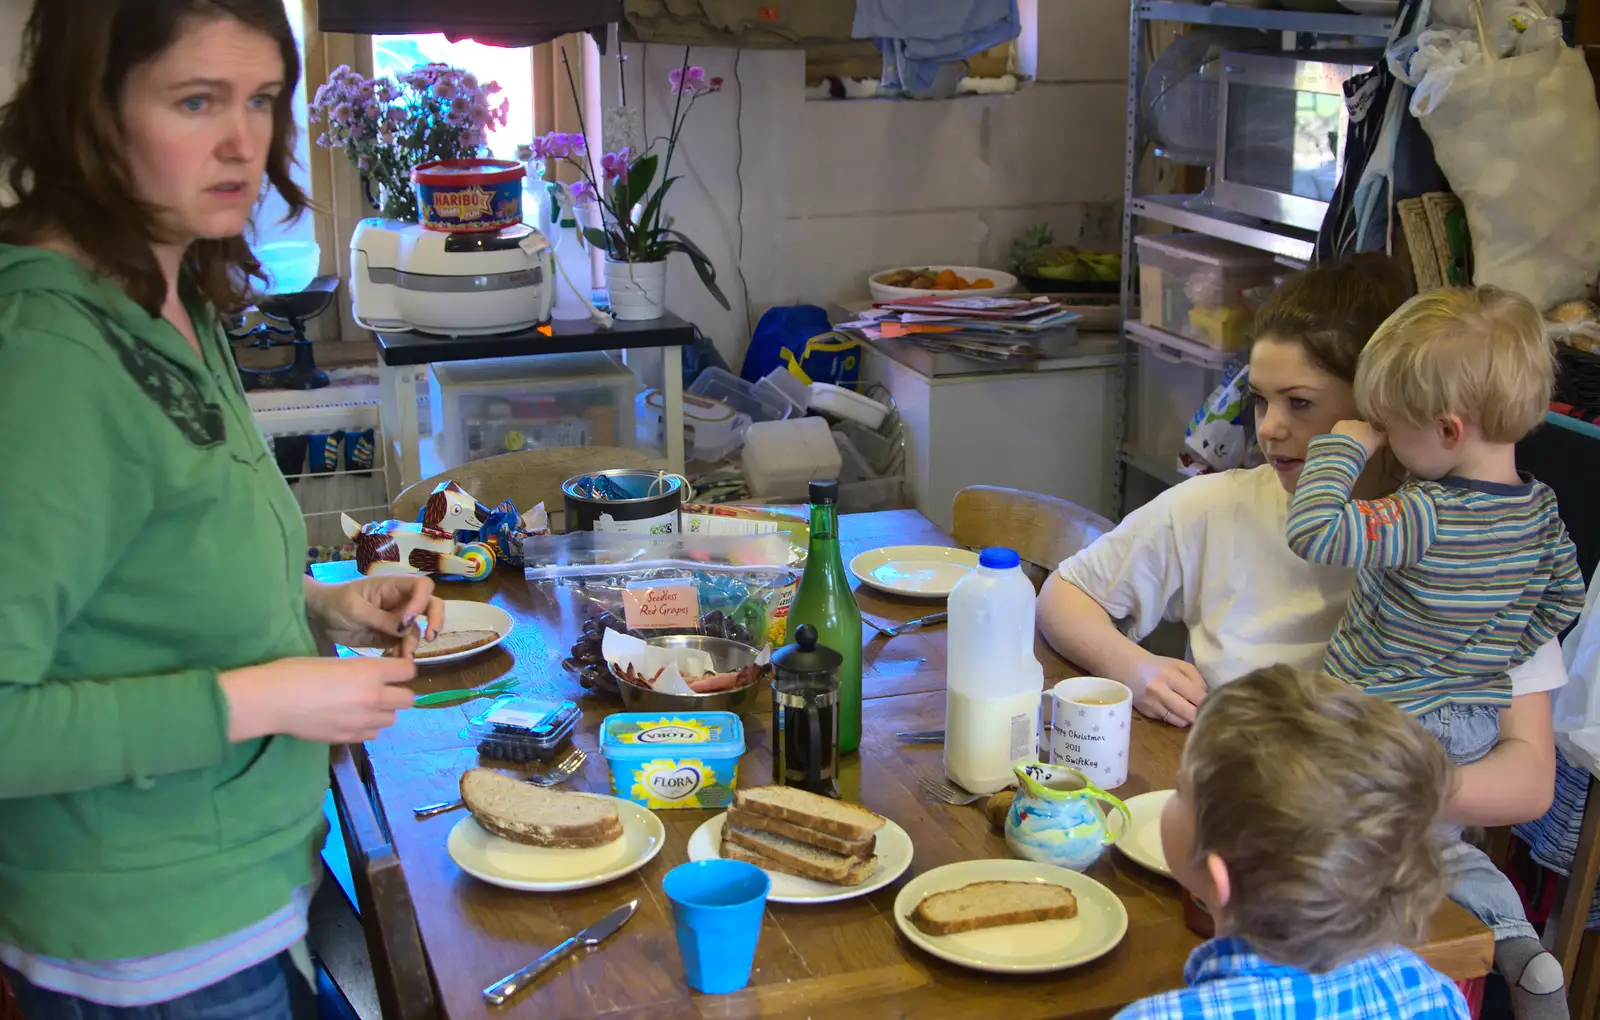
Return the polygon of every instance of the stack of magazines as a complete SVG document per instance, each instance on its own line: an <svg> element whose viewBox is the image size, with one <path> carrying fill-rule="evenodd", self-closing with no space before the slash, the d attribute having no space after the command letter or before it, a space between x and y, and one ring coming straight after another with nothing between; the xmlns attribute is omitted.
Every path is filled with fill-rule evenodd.
<svg viewBox="0 0 1600 1020"><path fill-rule="evenodd" d="M962 296L932 296L882 301L853 321L836 325L836 329L853 331L871 342L888 337L931 350L993 361L1036 360L1042 357L1041 339L1071 329L1078 315L1049 297Z"/></svg>

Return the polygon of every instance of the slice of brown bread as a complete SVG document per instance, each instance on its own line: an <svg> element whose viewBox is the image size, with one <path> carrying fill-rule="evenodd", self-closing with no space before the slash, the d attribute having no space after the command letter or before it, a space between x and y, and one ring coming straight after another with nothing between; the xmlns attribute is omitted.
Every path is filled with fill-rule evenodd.
<svg viewBox="0 0 1600 1020"><path fill-rule="evenodd" d="M771 833L850 857L869 858L875 853L876 835L870 835L860 839L851 840L810 829L781 819L764 815L735 806L730 808L725 817L725 824Z"/></svg>
<svg viewBox="0 0 1600 1020"><path fill-rule="evenodd" d="M608 800L580 793L552 790L531 785L491 769L481 767L468 770L460 779L461 799L480 825L489 832L515 842L549 848L591 848L607 845L622 837L623 829L615 805Z"/></svg>
<svg viewBox="0 0 1600 1020"><path fill-rule="evenodd" d="M921 931L929 935L948 935L995 927L1071 918L1077 915L1076 898L1070 889L1052 884L1015 881L983 881L927 896L911 911L910 920Z"/></svg>
<svg viewBox="0 0 1600 1020"><path fill-rule="evenodd" d="M831 866L814 866L804 860L770 856L755 849L728 839L729 830L725 828L723 841L718 852L724 859L744 861L766 870L841 886L855 886L863 883L876 871L876 857L865 859L849 859L849 865L841 872Z"/></svg>
<svg viewBox="0 0 1600 1020"><path fill-rule="evenodd" d="M734 807L798 825L816 831L851 840L862 839L877 832L885 825L885 819L863 807L791 787L765 786L736 791Z"/></svg>
<svg viewBox="0 0 1600 1020"><path fill-rule="evenodd" d="M495 630L451 630L438 634L433 641L422 641L414 652L416 659L427 659L460 652L488 644L498 639L500 635Z"/></svg>

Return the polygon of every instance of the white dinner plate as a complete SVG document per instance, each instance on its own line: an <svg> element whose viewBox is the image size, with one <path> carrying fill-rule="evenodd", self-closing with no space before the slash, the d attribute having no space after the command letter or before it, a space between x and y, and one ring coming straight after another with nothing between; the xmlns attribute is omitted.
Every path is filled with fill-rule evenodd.
<svg viewBox="0 0 1600 1020"><path fill-rule="evenodd" d="M952 963L994 973L1019 974L1042 973L1065 969L1092 961L1113 949L1126 934L1129 915L1114 892L1088 876L1067 869L1021 860L993 859L955 863L921 874L903 886L894 903L895 921L906 938L930 954ZM1074 918L985 929L952 935L932 936L922 933L910 920L911 913L926 896L979 882L996 880L1034 882L1068 887L1077 899L1078 913Z"/></svg>
<svg viewBox="0 0 1600 1020"><path fill-rule="evenodd" d="M851 560L851 570L862 583L888 593L917 598L948 598L956 583L976 570L979 561L978 554L967 550L935 546L895 546L865 551Z"/></svg>
<svg viewBox="0 0 1600 1020"><path fill-rule="evenodd" d="M875 871L865 882L856 886L841 886L770 871L771 886L768 898L771 902L804 904L834 902L862 896L883 887L898 878L910 865L913 854L913 844L908 834L894 822L888 819L877 835L876 849L877 861ZM719 860L725 814L720 814L699 826L689 840L687 851L689 861Z"/></svg>
<svg viewBox="0 0 1600 1020"><path fill-rule="evenodd" d="M583 849L557 849L529 846L499 837L484 830L470 814L452 829L447 840L447 852L462 870L489 884L520 891L557 892L587 888L609 882L638 870L656 856L665 844L665 828L654 813L632 802L613 797L590 794L614 802L623 826L623 836L604 847Z"/></svg>
<svg viewBox="0 0 1600 1020"><path fill-rule="evenodd" d="M478 655L500 645L514 628L513 617L504 609L490 604L464 600L444 601L446 630L492 630L498 635L495 640L466 650L438 656L419 658L415 661L419 667L452 662ZM380 657L384 650L376 648L350 648L353 654L364 657Z"/></svg>
<svg viewBox="0 0 1600 1020"><path fill-rule="evenodd" d="M1161 841L1160 820L1164 805L1176 792L1170 789L1149 792L1127 799L1125 803L1131 819L1126 833L1114 844L1120 852L1141 866L1168 877L1172 877L1172 873L1165 859Z"/></svg>

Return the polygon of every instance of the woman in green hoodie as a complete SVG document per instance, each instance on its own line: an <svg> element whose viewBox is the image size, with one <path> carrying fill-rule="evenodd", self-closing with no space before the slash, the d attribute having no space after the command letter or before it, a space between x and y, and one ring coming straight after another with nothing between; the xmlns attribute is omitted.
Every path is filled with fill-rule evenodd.
<svg viewBox="0 0 1600 1020"><path fill-rule="evenodd" d="M218 316L239 307L257 265L241 235L267 182L298 215L306 201L289 177L298 53L280 0L109 0L93 5L37 0L25 33L23 81L0 115L0 166L16 201L0 210L0 477L10 555L0 578L0 961L29 1018L285 1018L305 1014L306 985L287 951L303 942L306 904L318 875L329 744L369 739L408 704L419 616L433 632L443 619L427 579L373 579L330 588L304 577L305 534L300 511L250 417ZM400 645L400 658L338 660L317 655L332 642Z"/></svg>

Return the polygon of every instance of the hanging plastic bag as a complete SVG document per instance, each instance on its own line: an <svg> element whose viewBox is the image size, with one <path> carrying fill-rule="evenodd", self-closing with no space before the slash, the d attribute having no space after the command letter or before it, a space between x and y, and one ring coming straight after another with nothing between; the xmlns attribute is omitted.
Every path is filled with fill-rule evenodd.
<svg viewBox="0 0 1600 1020"><path fill-rule="evenodd" d="M1433 143L1437 161L1465 208L1472 236L1474 283L1495 285L1522 293L1542 310L1589 293L1600 267L1600 143L1600 113L1592 78L1581 53L1558 42L1537 50L1504 57L1497 53L1482 13L1478 13L1476 59L1457 36L1454 56L1441 49L1431 58L1439 62L1433 73L1449 70L1448 79L1432 89L1425 78L1419 81L1411 108Z"/></svg>
<svg viewBox="0 0 1600 1020"><path fill-rule="evenodd" d="M1569 683L1557 691L1554 700L1554 719L1556 732L1569 735L1591 749L1590 753L1600 757L1600 583L1591 583L1586 605L1577 622L1562 642L1563 657L1569 677Z"/></svg>

